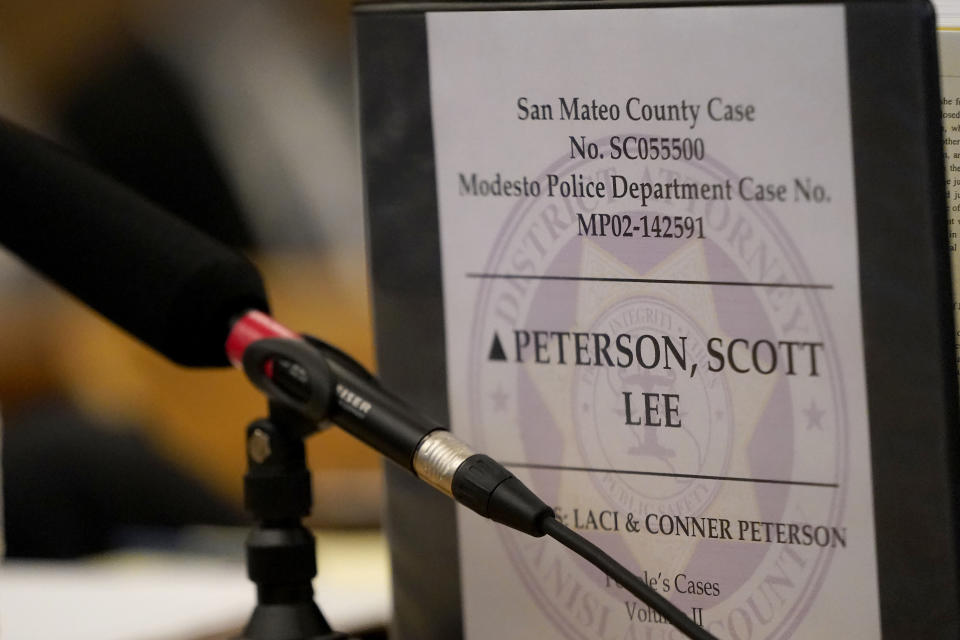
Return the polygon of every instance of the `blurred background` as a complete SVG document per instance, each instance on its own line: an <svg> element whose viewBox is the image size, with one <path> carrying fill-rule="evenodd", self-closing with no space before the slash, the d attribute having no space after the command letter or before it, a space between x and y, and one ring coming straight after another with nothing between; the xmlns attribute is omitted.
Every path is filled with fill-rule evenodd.
<svg viewBox="0 0 960 640"><path fill-rule="evenodd" d="M374 367L365 273L360 166L355 118L349 4L346 0L202 0L4 0L0 5L0 116L63 143L81 157L224 242L246 252L262 270L275 315L290 327L322 337ZM7 555L22 558L73 558L128 547L175 547L183 541L182 525L243 523L241 481L245 470L244 433L247 422L265 413L265 401L233 370L188 370L172 365L34 275L0 249L0 414L3 420L3 485ZM377 529L382 486L378 457L333 428L307 441L314 483L314 527Z"/></svg>

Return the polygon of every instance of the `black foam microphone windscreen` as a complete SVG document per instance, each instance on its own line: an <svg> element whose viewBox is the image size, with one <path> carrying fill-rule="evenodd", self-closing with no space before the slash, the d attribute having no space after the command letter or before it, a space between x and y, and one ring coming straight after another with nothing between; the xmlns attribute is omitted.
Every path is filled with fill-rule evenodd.
<svg viewBox="0 0 960 640"><path fill-rule="evenodd" d="M81 162L58 147L14 125L0 120L0 242L37 270L107 318L175 362L189 366L228 366L223 347L233 318L249 309L269 310L258 270L245 258Z"/></svg>

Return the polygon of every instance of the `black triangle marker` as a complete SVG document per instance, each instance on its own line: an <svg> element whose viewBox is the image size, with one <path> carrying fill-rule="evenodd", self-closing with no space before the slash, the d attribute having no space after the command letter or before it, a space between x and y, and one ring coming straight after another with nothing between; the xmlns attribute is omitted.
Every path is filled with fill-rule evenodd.
<svg viewBox="0 0 960 640"><path fill-rule="evenodd" d="M495 332L488 358L492 360L506 361L507 359L504 350L497 334Z"/></svg>

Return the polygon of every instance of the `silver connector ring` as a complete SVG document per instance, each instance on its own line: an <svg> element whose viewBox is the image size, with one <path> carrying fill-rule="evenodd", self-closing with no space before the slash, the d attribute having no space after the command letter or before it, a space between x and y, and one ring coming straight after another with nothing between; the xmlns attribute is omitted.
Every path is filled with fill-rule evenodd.
<svg viewBox="0 0 960 640"><path fill-rule="evenodd" d="M470 448L446 430L437 430L428 434L421 442L414 456L413 465L416 475L432 486L451 497L453 477L463 461L475 454Z"/></svg>

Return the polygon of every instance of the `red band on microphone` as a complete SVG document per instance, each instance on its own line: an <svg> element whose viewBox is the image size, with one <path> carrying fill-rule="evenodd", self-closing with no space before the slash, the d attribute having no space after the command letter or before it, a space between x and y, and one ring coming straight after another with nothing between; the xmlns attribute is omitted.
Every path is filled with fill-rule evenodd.
<svg viewBox="0 0 960 640"><path fill-rule="evenodd" d="M238 368L242 368L243 353L250 344L258 340L269 338L285 338L302 339L299 335L276 321L271 317L259 311L253 310L248 312L235 322L226 341L225 348L227 356L232 365Z"/></svg>

